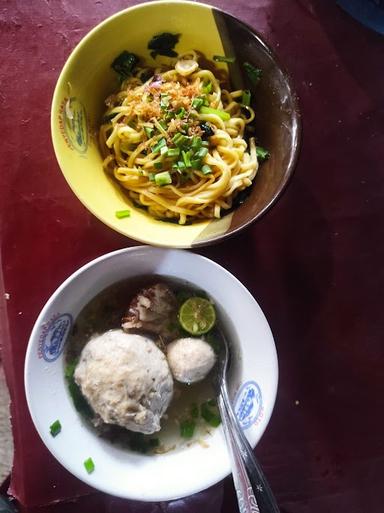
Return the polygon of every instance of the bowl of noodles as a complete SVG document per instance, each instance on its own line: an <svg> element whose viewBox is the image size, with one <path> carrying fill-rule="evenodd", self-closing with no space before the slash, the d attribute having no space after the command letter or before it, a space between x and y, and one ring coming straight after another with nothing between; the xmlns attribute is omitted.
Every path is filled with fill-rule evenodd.
<svg viewBox="0 0 384 513"><path fill-rule="evenodd" d="M179 1L141 4L118 13L101 23L85 36L69 57L59 77L52 102L51 127L55 153L63 174L74 193L89 210L109 227L135 240L159 246L187 248L213 243L236 233L261 217L277 200L291 177L298 157L301 126L296 96L289 78L270 49L254 30L225 12L204 4Z"/></svg>

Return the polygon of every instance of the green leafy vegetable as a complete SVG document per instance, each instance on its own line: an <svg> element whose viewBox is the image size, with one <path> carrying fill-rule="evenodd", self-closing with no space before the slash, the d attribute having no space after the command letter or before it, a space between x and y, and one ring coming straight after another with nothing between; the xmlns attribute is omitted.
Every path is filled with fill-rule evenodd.
<svg viewBox="0 0 384 513"><path fill-rule="evenodd" d="M121 219L125 218L130 217L131 211L127 209L125 210L120 210L115 212L115 216L119 219Z"/></svg>
<svg viewBox="0 0 384 513"><path fill-rule="evenodd" d="M215 62L219 62L234 63L236 59L235 57L229 57L223 56L215 55L214 54L213 59Z"/></svg>
<svg viewBox="0 0 384 513"><path fill-rule="evenodd" d="M247 62L243 62L243 66L252 84L255 85L259 82L262 76L262 70L258 68Z"/></svg>
<svg viewBox="0 0 384 513"><path fill-rule="evenodd" d="M112 62L111 67L119 74L122 81L129 77L132 73L139 60L136 55L127 51L124 51Z"/></svg>
<svg viewBox="0 0 384 513"><path fill-rule="evenodd" d="M148 45L148 49L153 51L149 52L154 59L158 56L156 55L161 55L171 57L177 57L177 52L173 50L175 46L178 42L181 34L174 34L167 32L165 32L160 34L156 35L149 41Z"/></svg>
<svg viewBox="0 0 384 513"><path fill-rule="evenodd" d="M266 160L270 157L270 152L262 147L258 146L256 148L256 154L259 161L260 162L262 162Z"/></svg>
<svg viewBox="0 0 384 513"><path fill-rule="evenodd" d="M58 435L61 431L61 424L59 420L57 420L51 424L50 429L50 434L54 437Z"/></svg>
<svg viewBox="0 0 384 513"><path fill-rule="evenodd" d="M88 474L91 474L95 469L95 465L92 459L90 457L83 462L83 463L86 470Z"/></svg>
<svg viewBox="0 0 384 513"><path fill-rule="evenodd" d="M190 419L185 419L180 422L180 433L181 437L186 438L192 438L195 430L196 424L194 420Z"/></svg>

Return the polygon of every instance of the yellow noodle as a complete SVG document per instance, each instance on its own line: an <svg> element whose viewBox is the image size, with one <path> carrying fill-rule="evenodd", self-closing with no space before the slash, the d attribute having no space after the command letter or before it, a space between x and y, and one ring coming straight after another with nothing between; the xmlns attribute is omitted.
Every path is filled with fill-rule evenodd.
<svg viewBox="0 0 384 513"><path fill-rule="evenodd" d="M143 83L139 76L149 68L138 67L135 75L123 81L120 91L106 99L107 107L99 133L99 142L104 160L103 167L126 191L133 202L147 208L149 213L157 218L176 220L181 224L200 219L218 218L233 205L233 200L237 193L252 184L258 169L255 139L250 137L249 144L244 138L246 125L255 119L253 108L240 105L243 90L229 91L224 89L212 71L196 67L197 57L194 51L181 55L175 69L154 69L152 78ZM187 141L180 151L174 139L180 133ZM200 112L201 101L210 108L222 111L208 113ZM208 125L214 134L207 138L204 134L202 122ZM171 183L159 182L159 173L163 173ZM195 138L198 142L197 150L191 145ZM209 141L202 146L202 138ZM200 158L197 152L203 148L202 152Z"/></svg>

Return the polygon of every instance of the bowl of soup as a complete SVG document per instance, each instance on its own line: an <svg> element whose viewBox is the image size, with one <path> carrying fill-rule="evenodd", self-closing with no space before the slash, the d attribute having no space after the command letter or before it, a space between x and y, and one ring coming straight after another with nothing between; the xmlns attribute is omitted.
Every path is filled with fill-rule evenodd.
<svg viewBox="0 0 384 513"><path fill-rule="evenodd" d="M301 126L298 103L291 80L268 45L256 31L239 20L215 7L193 2L144 2L120 12L104 21L88 33L70 55L58 79L52 103L51 128L54 151L63 174L74 193L89 210L109 227L135 240L152 245L178 248L195 247L213 243L235 234L259 218L275 203L291 177L298 157Z"/></svg>
<svg viewBox="0 0 384 513"><path fill-rule="evenodd" d="M242 428L254 448L268 425L275 402L278 377L277 357L273 337L267 321L256 301L242 284L225 269L205 257L179 250L144 246L119 250L102 256L81 267L55 291L42 310L32 330L25 361L25 388L29 410L40 437L53 456L72 474L95 488L115 496L146 501L163 501L186 496L208 488L230 474L230 464L213 386L221 333L225 334L231 345L231 366L228 380L232 403Z"/></svg>

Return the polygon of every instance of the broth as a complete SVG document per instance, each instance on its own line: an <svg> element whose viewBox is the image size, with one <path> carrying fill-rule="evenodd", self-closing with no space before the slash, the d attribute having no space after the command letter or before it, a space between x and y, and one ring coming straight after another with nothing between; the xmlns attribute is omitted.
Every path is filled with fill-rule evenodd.
<svg viewBox="0 0 384 513"><path fill-rule="evenodd" d="M161 419L161 430L151 435L133 432L116 425L102 423L96 427L93 422L95 415L73 379L73 371L83 348L93 336L121 327L121 320L126 311L131 300L140 290L156 283L164 283L174 292L177 298L192 296L203 296L207 297L206 293L184 281L162 276L151 275L132 278L113 284L102 291L89 302L81 311L75 321L72 331L67 340L65 354L66 374L70 392L76 408L91 427L97 431L98 435L113 443L136 451L162 453L196 443L206 446L208 442L204 439L215 429L201 417L201 408L205 408L208 403L218 417L217 407L211 405L215 394L210 381L215 368L200 382L188 385L174 381L174 391L172 400L166 412ZM195 427L192 437L183 438L179 432L188 419L192 419ZM137 333L143 334L154 341L163 350L165 345L159 343L158 335L145 333L137 329ZM213 330L206 339L214 345L218 340L218 335ZM185 333L179 336L192 336Z"/></svg>

